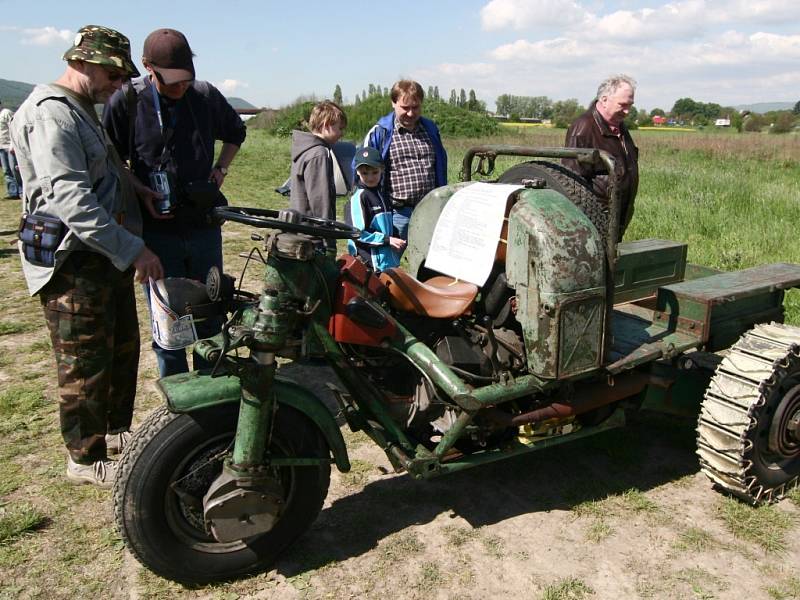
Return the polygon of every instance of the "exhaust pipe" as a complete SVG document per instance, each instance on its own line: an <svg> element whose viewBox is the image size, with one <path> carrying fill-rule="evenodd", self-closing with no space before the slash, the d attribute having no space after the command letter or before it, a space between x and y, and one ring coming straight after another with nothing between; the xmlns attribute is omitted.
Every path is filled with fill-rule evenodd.
<svg viewBox="0 0 800 600"><path fill-rule="evenodd" d="M494 423L507 427L516 427L553 419L561 419L581 414L621 400L639 393L649 385L668 388L673 381L638 372L634 372L629 375L616 378L613 386L606 383L594 383L575 386L573 400L568 402L558 401L538 409L517 415L512 415L493 407L480 412Z"/></svg>

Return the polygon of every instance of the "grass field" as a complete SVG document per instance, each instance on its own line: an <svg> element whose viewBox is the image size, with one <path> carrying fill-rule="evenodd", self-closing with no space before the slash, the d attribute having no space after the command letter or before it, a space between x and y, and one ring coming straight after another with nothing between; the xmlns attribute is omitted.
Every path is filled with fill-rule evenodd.
<svg viewBox="0 0 800 600"><path fill-rule="evenodd" d="M65 455L58 431L54 364L38 301L27 296L14 243L20 212L19 201L1 200L0 209L0 295L3 299L0 332L0 598L197 598L227 600L242 598L581 598L800 598L800 491L774 507L754 509L712 492L693 455L694 422L649 415L641 416L631 427L572 445L425 484L385 473L389 463L365 437L344 431L355 469L347 475L333 473L331 493L317 524L272 571L246 580L192 590L154 577L125 552L113 525L108 491L68 485L63 475ZM688 241L690 261L730 270L771 262L800 262L797 238L800 197L800 136L745 135L634 131L640 151L641 186L628 239L651 237ZM233 205L283 208L287 201L272 191L289 175L289 142L253 130L233 165L224 190ZM465 149L478 142L558 147L565 131L533 127L491 140L447 140L450 181L456 181ZM153 385L157 377L143 304L139 296L143 347L135 421L161 403ZM244 261L236 255L252 246L246 227L227 224L224 231L227 271L238 277ZM792 291L787 300L789 321L800 325L800 297ZM251 270L247 281L255 282L259 274ZM513 161L498 160L499 171Z"/></svg>

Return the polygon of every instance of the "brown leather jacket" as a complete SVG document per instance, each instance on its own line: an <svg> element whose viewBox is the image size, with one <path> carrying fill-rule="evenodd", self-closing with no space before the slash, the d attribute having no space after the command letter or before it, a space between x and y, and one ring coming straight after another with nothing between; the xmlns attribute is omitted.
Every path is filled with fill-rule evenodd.
<svg viewBox="0 0 800 600"><path fill-rule="evenodd" d="M619 236L621 238L633 215L635 197L637 192L639 179L638 168L638 149L635 145L626 126L621 123L619 136L612 133L607 123L597 111L594 101L587 111L575 120L566 132L565 147L592 148L608 151L616 161L615 167L619 184L619 196L621 201L620 226ZM564 165L584 177L599 196L608 202L608 176L606 171L597 171L590 167L579 165L575 159L562 159Z"/></svg>

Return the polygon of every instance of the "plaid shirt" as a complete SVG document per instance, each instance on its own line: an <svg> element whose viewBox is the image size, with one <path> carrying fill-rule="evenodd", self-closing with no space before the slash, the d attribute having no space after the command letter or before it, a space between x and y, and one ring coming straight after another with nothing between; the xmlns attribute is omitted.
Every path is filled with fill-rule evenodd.
<svg viewBox="0 0 800 600"><path fill-rule="evenodd" d="M414 131L408 130L396 122L395 131L390 144L387 170L389 178L389 195L393 201L397 201L403 204L413 206L435 187L435 153L430 137L423 127L418 125Z"/></svg>

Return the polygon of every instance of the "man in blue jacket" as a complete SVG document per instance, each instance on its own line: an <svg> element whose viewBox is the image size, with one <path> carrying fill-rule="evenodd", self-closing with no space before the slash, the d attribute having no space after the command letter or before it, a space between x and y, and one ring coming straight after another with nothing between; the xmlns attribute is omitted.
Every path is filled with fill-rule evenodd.
<svg viewBox="0 0 800 600"><path fill-rule="evenodd" d="M381 118L364 139L363 146L375 148L379 150L385 166L381 187L385 197L390 199L393 209L393 225L397 237L407 241L409 220L416 204L430 191L447 183L447 157L435 122L421 116L424 93L421 84L410 80L400 80L393 85L390 95L394 111ZM354 163L354 182L356 176Z"/></svg>

